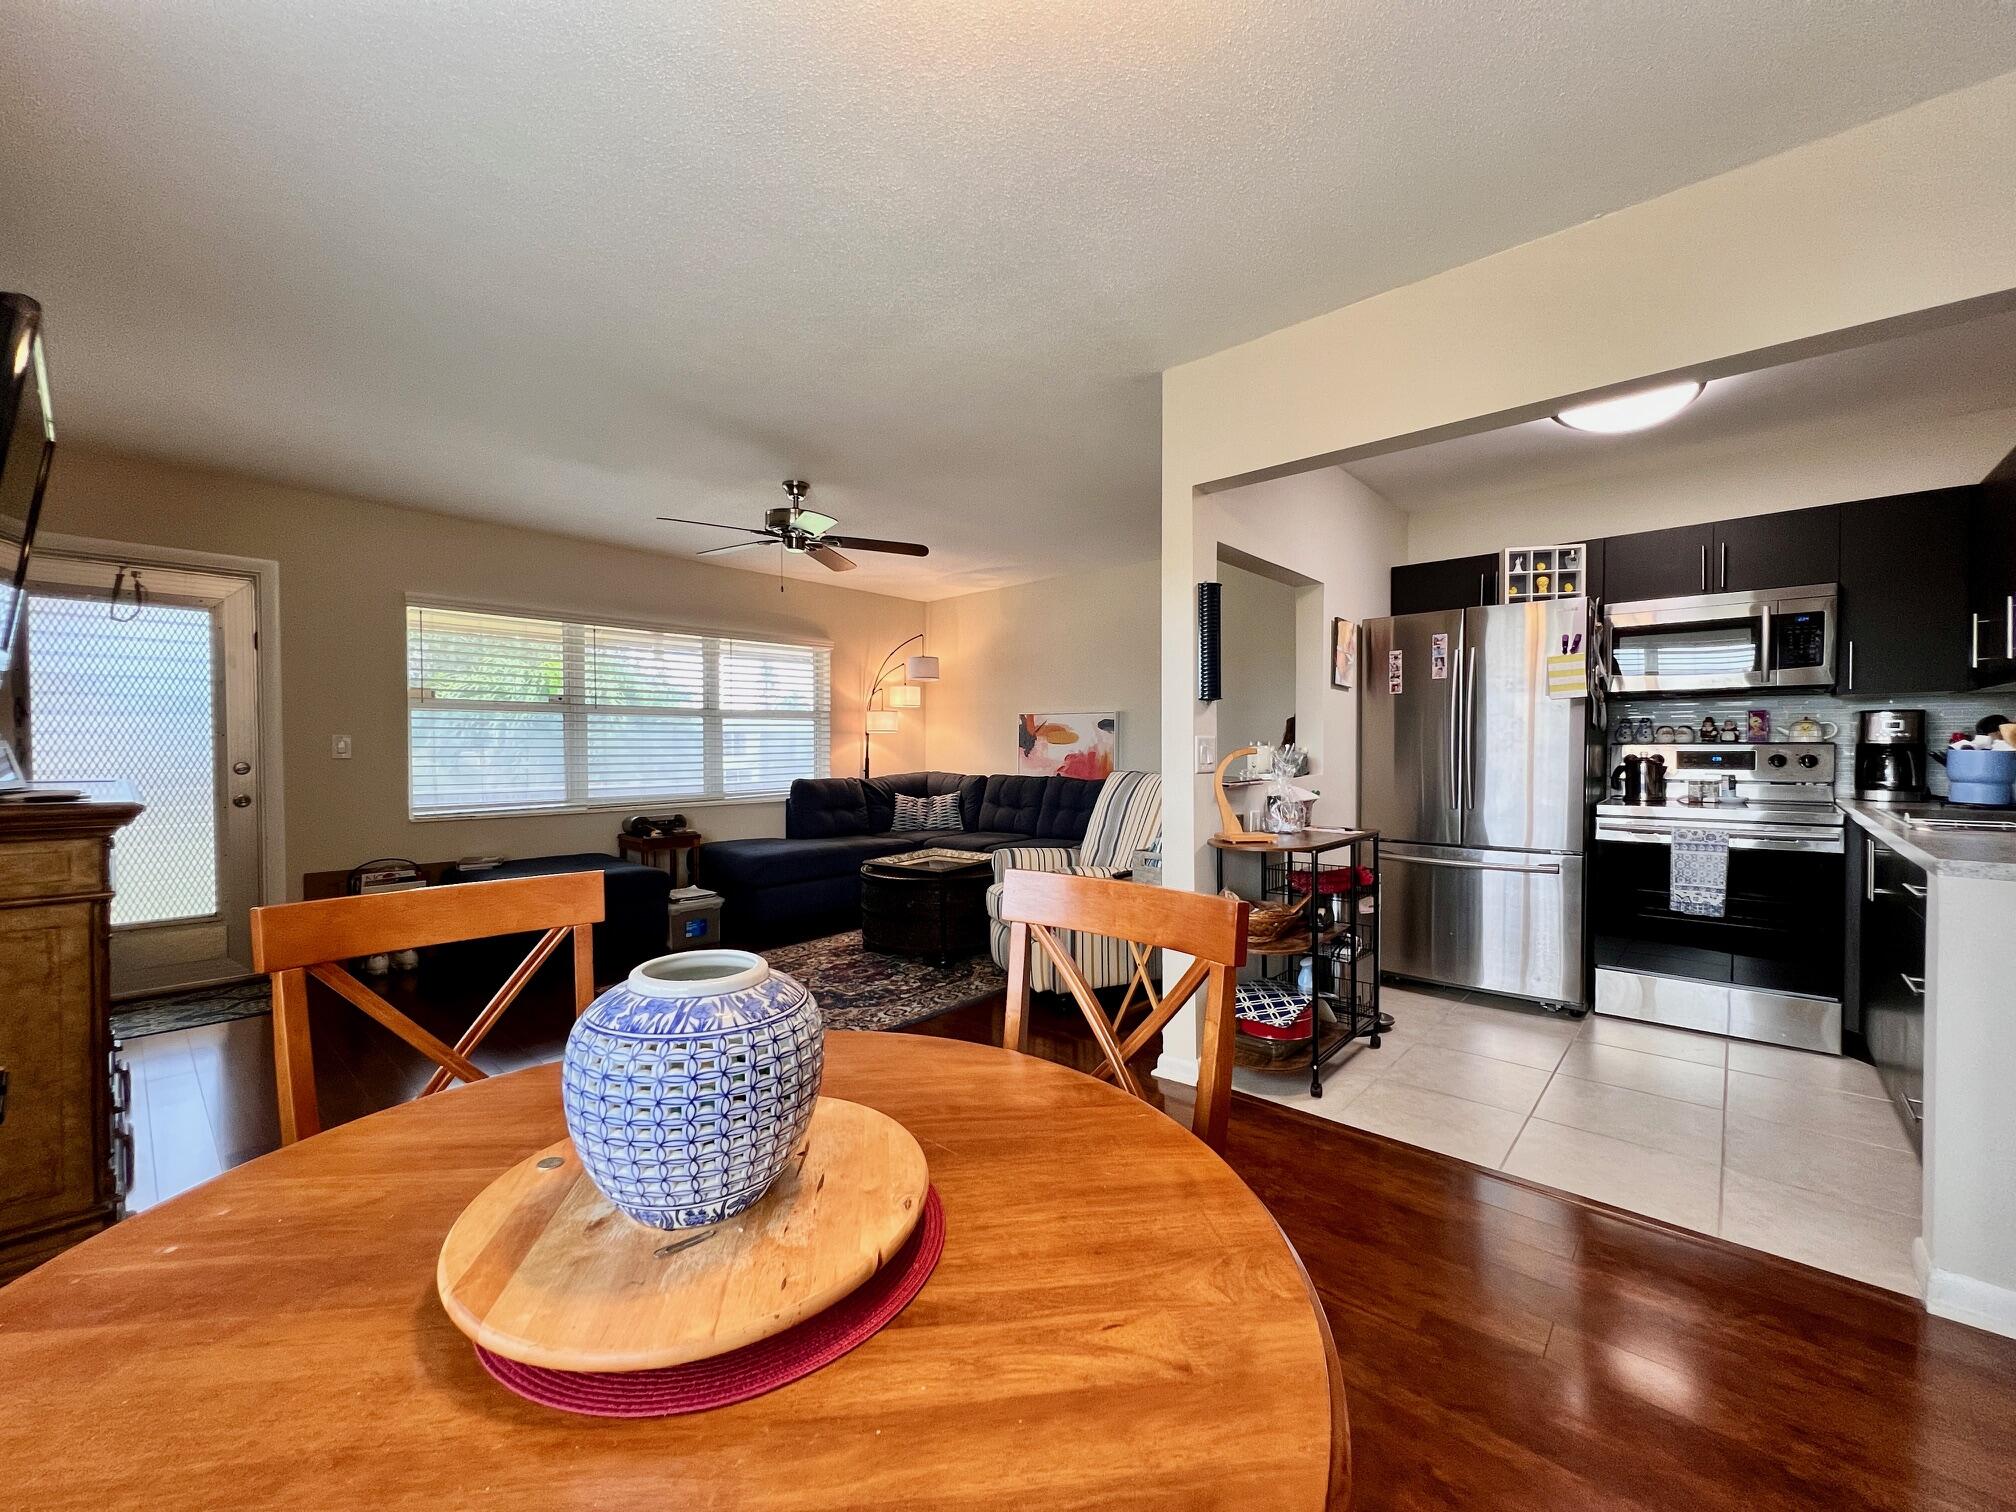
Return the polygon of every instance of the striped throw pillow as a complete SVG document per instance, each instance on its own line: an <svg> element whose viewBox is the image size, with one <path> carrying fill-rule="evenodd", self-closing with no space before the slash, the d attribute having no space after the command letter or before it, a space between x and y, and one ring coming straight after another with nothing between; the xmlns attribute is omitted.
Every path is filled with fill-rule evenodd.
<svg viewBox="0 0 2016 1512"><path fill-rule="evenodd" d="M936 796L921 798L900 794L896 795L892 832L964 830L957 793L948 793Z"/></svg>

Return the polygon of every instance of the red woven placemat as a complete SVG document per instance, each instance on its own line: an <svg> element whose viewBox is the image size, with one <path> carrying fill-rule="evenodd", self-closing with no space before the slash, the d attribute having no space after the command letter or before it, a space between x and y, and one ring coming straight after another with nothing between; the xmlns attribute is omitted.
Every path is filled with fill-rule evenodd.
<svg viewBox="0 0 2016 1512"><path fill-rule="evenodd" d="M718 1356L671 1367L634 1372L579 1373L525 1365L477 1347L474 1352L488 1373L514 1393L542 1405L579 1414L628 1418L668 1416L706 1410L748 1400L795 1381L835 1361L892 1322L923 1287L943 1252L945 1230L942 1206L934 1186L928 1191L924 1209L909 1240L874 1276L829 1309L774 1336Z"/></svg>

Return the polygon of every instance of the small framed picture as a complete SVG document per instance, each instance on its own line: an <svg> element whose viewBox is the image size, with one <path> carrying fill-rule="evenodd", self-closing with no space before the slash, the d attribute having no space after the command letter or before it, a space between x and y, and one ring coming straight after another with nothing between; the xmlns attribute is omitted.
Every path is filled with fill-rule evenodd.
<svg viewBox="0 0 2016 1512"><path fill-rule="evenodd" d="M1340 617L1333 619L1332 686L1341 690L1349 690L1352 686L1356 649L1357 627L1354 621Z"/></svg>

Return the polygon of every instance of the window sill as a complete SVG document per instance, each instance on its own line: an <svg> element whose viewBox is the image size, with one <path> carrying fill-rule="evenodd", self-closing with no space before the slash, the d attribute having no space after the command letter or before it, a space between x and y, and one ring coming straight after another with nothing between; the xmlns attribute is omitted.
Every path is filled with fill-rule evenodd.
<svg viewBox="0 0 2016 1512"><path fill-rule="evenodd" d="M548 805L519 808L495 808L415 814L409 810L408 821L414 823L455 822L507 818L551 818L613 813L635 814L782 804L787 801L788 791L778 791L770 794L704 799L642 798L602 804L574 805Z"/></svg>

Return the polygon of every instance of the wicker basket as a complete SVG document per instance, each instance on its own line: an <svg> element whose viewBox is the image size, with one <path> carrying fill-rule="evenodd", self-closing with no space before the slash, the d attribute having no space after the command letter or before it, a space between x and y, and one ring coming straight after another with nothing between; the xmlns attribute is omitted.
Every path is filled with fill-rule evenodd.
<svg viewBox="0 0 2016 1512"><path fill-rule="evenodd" d="M1262 945L1272 943L1297 932L1305 926L1305 904L1288 902L1253 903L1248 922L1248 940L1250 944Z"/></svg>

